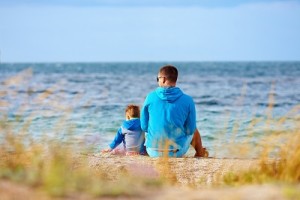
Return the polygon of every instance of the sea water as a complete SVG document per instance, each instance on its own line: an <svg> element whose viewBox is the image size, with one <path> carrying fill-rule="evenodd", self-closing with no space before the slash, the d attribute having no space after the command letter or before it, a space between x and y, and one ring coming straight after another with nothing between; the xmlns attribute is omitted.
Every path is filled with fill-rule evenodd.
<svg viewBox="0 0 300 200"><path fill-rule="evenodd" d="M196 106L197 126L201 134L203 144L217 156L216 148L221 149L231 142L238 143L246 139L251 143L258 143L261 137L268 132L265 127L265 123L272 119L279 120L283 117L293 119L299 115L299 110L295 109L300 103L300 62L171 62L167 63L151 62L129 62L125 63L0 63L0 120L5 123L9 122L14 124L13 129L17 132L26 129L27 134L37 139L45 136L64 141L71 134L73 140L90 147L96 152L108 146L125 117L124 110L128 104L135 104L142 106L146 95L157 87L156 77L160 67L166 64L173 64L179 69L179 75L177 86L193 98ZM283 126L278 127L271 123L268 128L275 132L292 129L295 124L286 122ZM254 123L255 119L260 119L261 123Z"/></svg>

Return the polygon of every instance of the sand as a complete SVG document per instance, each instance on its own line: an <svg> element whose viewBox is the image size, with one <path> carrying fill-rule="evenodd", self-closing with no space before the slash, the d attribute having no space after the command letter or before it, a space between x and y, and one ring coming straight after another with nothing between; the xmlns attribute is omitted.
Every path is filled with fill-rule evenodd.
<svg viewBox="0 0 300 200"><path fill-rule="evenodd" d="M255 159L234 159L202 158L194 158L190 157L184 158L170 158L166 159L158 158L151 158L144 156L118 156L107 154L95 154L91 155L80 155L87 159L90 171L106 171L111 180L118 180L118 175L120 171L124 171L130 176L134 176L155 179L162 177L169 181L169 184L165 184L153 190L145 188L141 196L121 196L116 199L155 199L159 200L203 199L215 200L220 199L228 200L235 199L265 199L269 200L300 199L300 194L294 195L295 191L300 191L300 185L287 185L271 184L257 185L235 186L215 185L215 181L220 181L221 176L229 172L235 172L257 167L259 161ZM25 185L21 185L5 180L0 180L0 200L23 199L53 199L48 196L35 190L31 187ZM115 199L111 197L96 198L80 194L75 194L72 196L58 199Z"/></svg>
<svg viewBox="0 0 300 200"><path fill-rule="evenodd" d="M152 158L145 156L118 156L107 154L88 155L89 166L94 169L103 168L112 172L120 170L125 170L133 174L148 177L152 177L159 176L163 173L173 176L177 179L178 186L192 186L198 188L206 188L213 185L214 181L223 175L229 172L246 170L258 166L258 160L252 159L240 159L196 158L191 157L181 158L169 158L165 159L161 158Z"/></svg>
<svg viewBox="0 0 300 200"><path fill-rule="evenodd" d="M173 178L176 179L175 183L163 188L159 191L142 198L145 199L181 199L209 199L213 200L222 199L226 200L237 199L273 199L277 200L286 199L293 199L287 193L288 189L287 186L275 184L257 185L237 186L231 187L223 185L215 185L216 180L220 184L221 176L230 172L238 172L258 167L259 160L253 159L241 159L195 158L191 157L181 158L170 158L166 159L158 158L151 158L144 156L137 156L123 157L106 154L98 154L88 156L89 163L90 167L94 169L106 167L112 174L120 170L126 171L132 174L141 176L154 178L160 176L165 177L169 180ZM293 188L292 191L300 189L300 187L296 185L297 189Z"/></svg>

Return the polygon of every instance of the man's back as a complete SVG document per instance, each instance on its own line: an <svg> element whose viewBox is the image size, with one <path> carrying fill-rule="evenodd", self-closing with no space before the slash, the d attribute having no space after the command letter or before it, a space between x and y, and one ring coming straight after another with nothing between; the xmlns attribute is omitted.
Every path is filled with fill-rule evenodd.
<svg viewBox="0 0 300 200"><path fill-rule="evenodd" d="M180 150L183 146L188 138L193 134L196 127L195 106L193 101L191 97L185 94L177 87L158 87L157 89L149 94L146 99L142 110L141 121L141 125L142 129L146 132L146 146L150 148L159 149L165 149L165 148L173 150L179 149Z"/></svg>
<svg viewBox="0 0 300 200"><path fill-rule="evenodd" d="M203 149L200 134L196 127L196 121L195 106L191 97L182 93L182 92L176 85L178 74L177 68L171 65L167 65L160 68L156 79L159 87L148 95L143 106L141 116L141 127L145 133L146 140L145 144L147 152L151 157L158 157L168 155L166 156L182 157L188 150L191 143L196 152L195 156L202 156Z"/></svg>

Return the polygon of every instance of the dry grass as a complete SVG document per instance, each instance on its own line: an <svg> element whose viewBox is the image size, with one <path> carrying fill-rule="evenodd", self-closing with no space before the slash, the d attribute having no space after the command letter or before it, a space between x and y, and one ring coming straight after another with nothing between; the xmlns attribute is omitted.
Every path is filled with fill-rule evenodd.
<svg viewBox="0 0 300 200"><path fill-rule="evenodd" d="M299 129L291 133L290 134L288 139L285 138L280 145L276 145L275 150L269 146L265 146L261 153L259 166L255 169L250 170L246 172L239 172L231 173L227 174L224 178L225 183L232 185L236 185L254 183L266 183L270 182L289 183L295 184L300 182L300 134ZM272 137L269 139L272 140Z"/></svg>
<svg viewBox="0 0 300 200"><path fill-rule="evenodd" d="M269 96L269 105L266 111L267 118L253 118L248 128L248 135L250 140L258 126L263 133L263 134L260 138L260 142L254 147L249 145L247 139L243 144L239 146L231 144L234 147L235 151L242 152L244 156L252 156L251 152L255 151L260 162L258 167L245 172L241 172L229 173L224 176L223 179L226 184L233 185L264 183L272 182L289 183L295 184L300 183L300 118L299 113L300 109L300 105L296 106L283 116L275 119L272 115L272 111L275 100L273 95L274 85L273 86ZM252 149L256 147L256 151Z"/></svg>
<svg viewBox="0 0 300 200"><path fill-rule="evenodd" d="M0 150L0 178L3 180L9 180L28 185L38 190L46 192L51 196L56 196L60 197L71 196L77 193L82 193L97 197L104 196L138 196L145 192L145 188L154 189L161 186L161 181L159 180L130 175L126 170L110 170L106 168L94 170L90 168L85 156L74 153L79 151L72 146L67 146L58 142L48 142L48 144L43 146L33 143L26 147L18 140L14 140L14 142L7 145L2 146ZM111 179L112 175L117 178Z"/></svg>

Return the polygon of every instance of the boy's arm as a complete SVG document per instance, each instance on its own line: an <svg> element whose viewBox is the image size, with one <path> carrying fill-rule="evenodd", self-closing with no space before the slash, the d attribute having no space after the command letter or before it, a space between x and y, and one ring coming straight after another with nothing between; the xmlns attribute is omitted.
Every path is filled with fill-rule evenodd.
<svg viewBox="0 0 300 200"><path fill-rule="evenodd" d="M114 139L109 146L110 146L111 149L113 149L117 147L124 139L124 135L122 134L122 130L123 129L119 128L116 135Z"/></svg>

